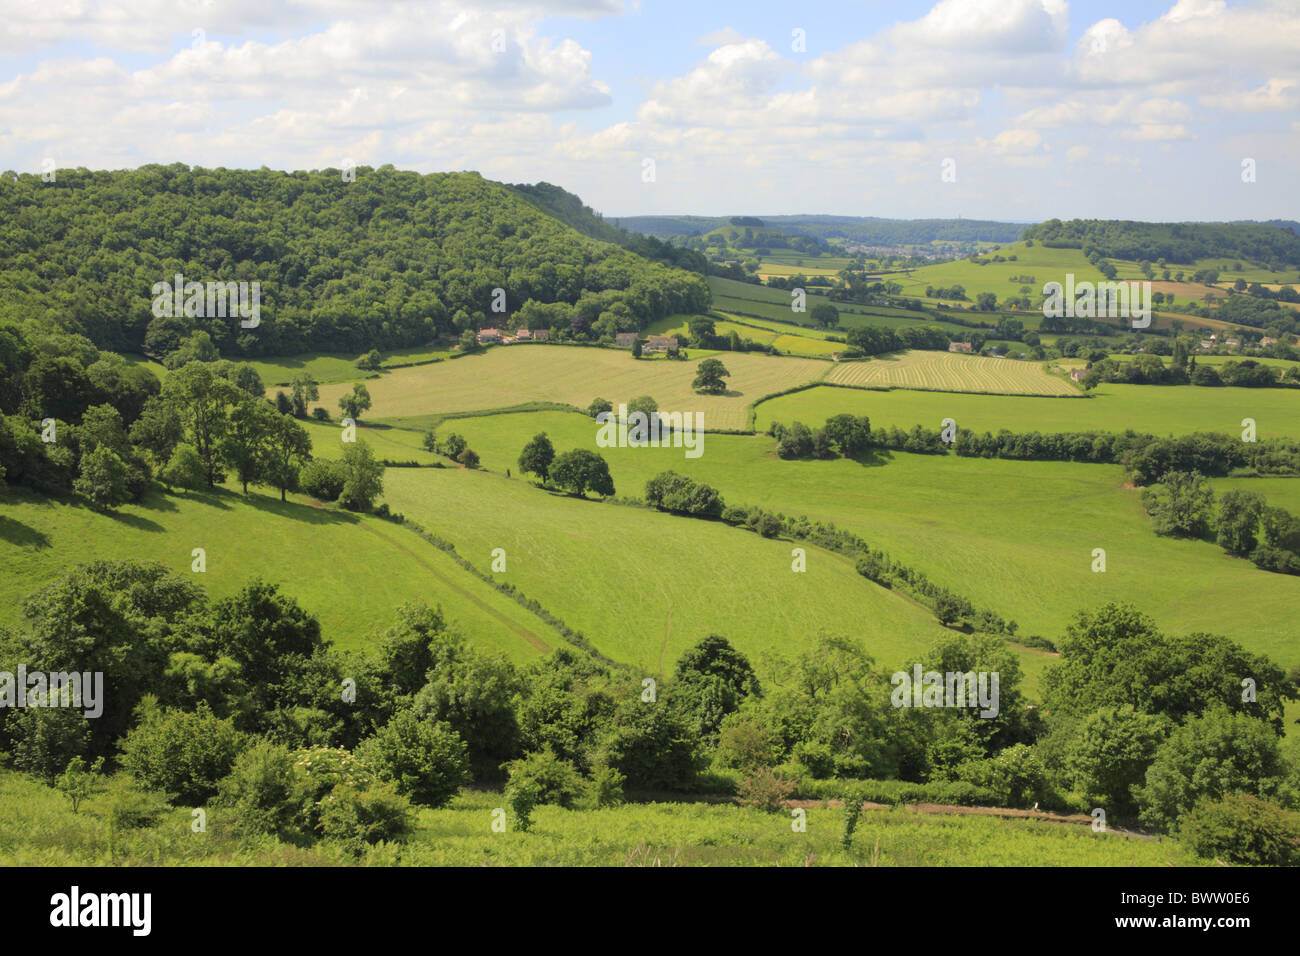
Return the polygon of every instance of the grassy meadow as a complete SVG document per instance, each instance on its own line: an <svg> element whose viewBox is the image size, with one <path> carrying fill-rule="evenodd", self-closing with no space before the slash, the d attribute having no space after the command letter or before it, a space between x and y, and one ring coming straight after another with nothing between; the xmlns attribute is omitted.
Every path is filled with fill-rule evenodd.
<svg viewBox="0 0 1300 956"><path fill-rule="evenodd" d="M791 542L767 539L725 525L539 490L521 476L450 469L393 469L385 477L385 498L391 508L456 544L458 552L486 571L494 548L505 548L508 571L500 576L579 631L603 654L653 675L669 670L681 652L712 632L720 634L760 665L765 651L794 652L809 645L821 631L860 638L879 662L890 666L931 645L943 632L927 610L860 577L848 559L809 547L807 572L792 572ZM490 419L467 419L456 424L476 448L482 434L475 427ZM525 429L549 414L526 415ZM496 453L491 468L506 465L504 453ZM494 423L521 416L492 416Z"/></svg>
<svg viewBox="0 0 1300 956"><path fill-rule="evenodd" d="M849 413L869 416L874 426L910 427L919 423L936 429L943 418L953 417L960 427L977 431L1050 432L1091 431L1121 432L1129 429L1159 435L1182 435L1204 430L1240 436L1243 418L1255 418L1258 438L1300 438L1300 390L1104 384L1093 390L1089 397L1076 399L925 392L912 390L876 391L821 386L761 402L756 409L756 427L763 431L772 421L819 424L832 414ZM1020 366L1016 361L1003 361L1004 366Z"/></svg>
<svg viewBox="0 0 1300 956"><path fill-rule="evenodd" d="M806 832L794 833L789 813L771 813L727 803L655 802L579 811L544 805L536 809L529 833L491 831L492 811L506 802L501 792L465 790L442 809L418 809L415 831L407 844L373 846L358 860L328 842L302 849L269 838L240 838L231 833L218 809L209 813L207 832L193 833L190 808L169 809L154 825L120 832L109 849L109 794L93 793L74 815L67 797L19 773L0 771L0 866L149 866L163 860L172 865L344 866L348 865L469 866L864 866L1154 866L1203 864L1171 839L1135 839L1118 832L1093 833L1086 824L1007 818L978 813L932 814L906 807L864 810L849 850L841 848L843 809L815 804L807 809Z"/></svg>
<svg viewBox="0 0 1300 956"><path fill-rule="evenodd" d="M1075 612L1114 600L1133 601L1171 632L1209 631L1224 634L1289 666L1300 663L1300 651L1276 623L1300 614L1300 579L1262 572L1247 561L1230 557L1211 542L1158 537L1143 512L1139 491L1127 486L1120 466L1048 462L1028 462L885 453L869 466L850 461L783 461L775 457L772 440L764 436L710 436L698 459L686 459L681 448L604 448L619 494L641 496L646 479L669 468L713 485L728 502L836 523L929 575L931 579L1019 623L1022 634L1057 638ZM546 431L557 449L595 446L595 423L577 414L537 413L466 419L455 424L491 470L517 469L518 451L534 433ZM440 490L453 476L447 471L402 472L406 486L432 478ZM590 518L582 533L618 542L623 533ZM752 534L697 519L669 518L756 540ZM1049 656L1030 652L1023 661L1030 675L1040 671ZM757 595L764 579L742 576L725 561L726 582L754 580ZM1107 551L1107 572L1091 571L1093 548ZM407 510L406 491L389 492L397 510ZM485 553L492 545L484 540L462 553ZM808 578L819 562L810 550ZM555 556L556 567L578 559ZM574 501L576 508L611 509ZM490 480L512 485L494 474ZM430 501L445 501L440 491Z"/></svg>
<svg viewBox="0 0 1300 956"><path fill-rule="evenodd" d="M109 516L95 513L78 500L47 497L12 487L0 490L0 568L0 625L20 624L22 600L78 564L101 560L157 561L181 576L192 577L213 599L231 594L257 576L275 584L321 622L322 634L341 647L361 647L395 620L397 607L408 600L441 606L446 616L484 650L501 653L522 663L565 642L542 620L458 565L449 555L392 522L314 505L310 499L295 495L285 504L267 490L254 489L247 497L229 487L206 493L150 494L143 503L125 505ZM193 548L205 549L206 572L191 570Z"/></svg>

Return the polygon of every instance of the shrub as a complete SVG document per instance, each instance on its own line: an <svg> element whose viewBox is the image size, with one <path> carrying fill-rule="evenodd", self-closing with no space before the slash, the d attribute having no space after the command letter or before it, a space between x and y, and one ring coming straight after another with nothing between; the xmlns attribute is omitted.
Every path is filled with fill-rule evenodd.
<svg viewBox="0 0 1300 956"><path fill-rule="evenodd" d="M548 747L541 751L535 752L502 766L509 774L506 790L507 798L520 797L516 802L521 806L527 804L530 808L538 805L553 804L567 808L572 806L584 790L582 778L572 763L559 757Z"/></svg>
<svg viewBox="0 0 1300 956"><path fill-rule="evenodd" d="M1015 744L991 758L965 761L957 767L956 773L959 780L993 792L1001 804L1008 806L1022 806L1038 801L1046 790L1045 771L1032 748L1024 744Z"/></svg>
<svg viewBox="0 0 1300 956"><path fill-rule="evenodd" d="M384 841L394 841L404 839L413 829L413 812L410 802L390 783L380 783L361 788L354 784L339 784L321 801L319 830L324 837L338 842L355 855L361 855L368 846Z"/></svg>
<svg viewBox="0 0 1300 956"><path fill-rule="evenodd" d="M624 789L625 777L615 769L601 765L594 767L587 782L582 806L591 809L618 805L624 802Z"/></svg>
<svg viewBox="0 0 1300 956"><path fill-rule="evenodd" d="M317 421L326 422L330 421L330 414L326 408L319 406L311 410L311 417Z"/></svg>
<svg viewBox="0 0 1300 956"><path fill-rule="evenodd" d="M781 810L784 802L792 795L795 789L794 783L786 779L771 767L756 769L737 785L739 802L745 805L756 807L767 812L775 812Z"/></svg>
<svg viewBox="0 0 1300 956"><path fill-rule="evenodd" d="M237 758L231 773L220 782L216 804L230 808L236 828L247 833L265 833L296 843L305 836L304 782L295 764L294 754L286 747L267 741L259 741Z"/></svg>
<svg viewBox="0 0 1300 956"><path fill-rule="evenodd" d="M344 748L313 746L292 752L302 808L308 830L316 830L319 826L320 803L337 786L345 784L359 788L366 788L377 780L375 773L369 764Z"/></svg>
<svg viewBox="0 0 1300 956"><path fill-rule="evenodd" d="M313 460L304 465L299 474L299 486L304 493L323 501L336 501L342 492L346 478L336 462L320 460Z"/></svg>
<svg viewBox="0 0 1300 956"><path fill-rule="evenodd" d="M174 795L176 801L196 806L202 804L217 792L219 781L229 774L237 757L245 745L244 735L236 730L231 720L217 718L203 701L194 712L158 708L155 698L145 698L139 708L140 720L122 741L121 766L147 789Z"/></svg>
<svg viewBox="0 0 1300 956"><path fill-rule="evenodd" d="M1179 823L1176 837L1199 856L1244 865L1288 865L1300 861L1300 815L1287 811L1273 803L1248 794L1231 794L1217 800L1207 798L1199 802Z"/></svg>
<svg viewBox="0 0 1300 956"><path fill-rule="evenodd" d="M469 778L468 750L464 741L447 723L422 720L411 710L402 710L372 737L363 742L358 749L358 755L372 766L380 778L395 783L398 792L419 804L435 807L445 804Z"/></svg>

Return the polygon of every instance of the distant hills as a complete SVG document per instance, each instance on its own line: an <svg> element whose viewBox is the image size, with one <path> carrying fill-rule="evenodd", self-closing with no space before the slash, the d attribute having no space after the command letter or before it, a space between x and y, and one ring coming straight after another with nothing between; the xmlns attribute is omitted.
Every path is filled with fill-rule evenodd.
<svg viewBox="0 0 1300 956"><path fill-rule="evenodd" d="M959 219L927 219L913 220L827 215L777 215L773 216L632 216L614 220L621 228L665 239L670 237L702 235L726 225L759 226L778 229L789 234L809 236L825 240L839 239L852 243L888 246L923 244L935 241L968 242L1011 242L1019 240L1029 224L1021 223Z"/></svg>

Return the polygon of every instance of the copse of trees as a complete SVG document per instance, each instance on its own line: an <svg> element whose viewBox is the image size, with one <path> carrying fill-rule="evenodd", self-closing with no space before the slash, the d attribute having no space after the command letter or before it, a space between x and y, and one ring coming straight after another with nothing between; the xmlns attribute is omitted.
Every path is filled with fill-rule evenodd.
<svg viewBox="0 0 1300 956"><path fill-rule="evenodd" d="M648 504L660 510L697 517L720 518L725 508L725 504L717 490L702 482L698 482L672 471L665 471L649 480L645 487L645 499Z"/></svg>

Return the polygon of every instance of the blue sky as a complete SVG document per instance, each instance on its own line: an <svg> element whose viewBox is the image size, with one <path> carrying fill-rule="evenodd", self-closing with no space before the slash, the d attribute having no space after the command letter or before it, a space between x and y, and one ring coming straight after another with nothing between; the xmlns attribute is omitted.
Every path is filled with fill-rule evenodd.
<svg viewBox="0 0 1300 956"><path fill-rule="evenodd" d="M550 180L609 215L813 212L896 217L1222 219L1300 218L1300 4L1293 0L1132 0L938 0L934 2L669 2L613 0L430 0L379 4L362 0L11 0L0 28L0 168L37 172L44 165L117 168L151 162L293 169L384 163L425 171L472 169L507 182ZM792 49L793 30L803 31L805 47Z"/></svg>

